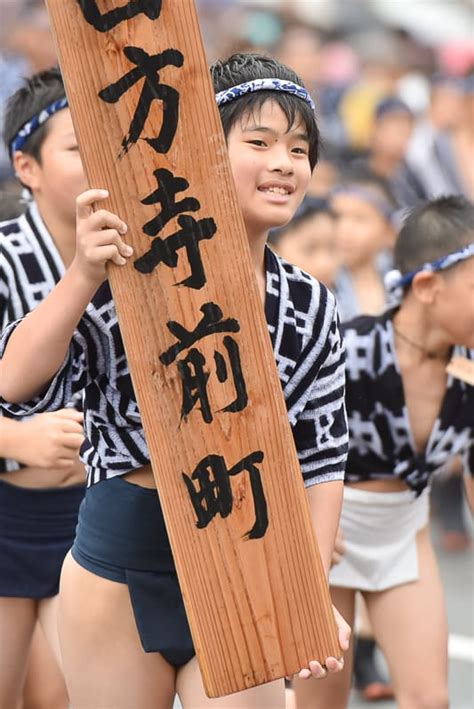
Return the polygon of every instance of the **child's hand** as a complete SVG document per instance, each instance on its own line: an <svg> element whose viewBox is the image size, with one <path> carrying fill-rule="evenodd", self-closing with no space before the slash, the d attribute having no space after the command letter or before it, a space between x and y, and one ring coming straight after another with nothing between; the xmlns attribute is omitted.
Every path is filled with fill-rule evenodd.
<svg viewBox="0 0 474 709"><path fill-rule="evenodd" d="M56 412L39 414L31 418L21 422L21 438L22 444L16 457L21 464L48 469L52 468L63 469L69 469L76 463L79 450L84 440L83 419L83 414L70 407Z"/></svg>
<svg viewBox="0 0 474 709"><path fill-rule="evenodd" d="M105 199L110 195L106 190L92 189L81 194L76 200L76 253L74 261L76 266L89 283L98 286L107 278L106 265L110 261L120 266L125 264L133 252L132 247L126 244L121 237L127 232L127 225L116 215L104 209L93 211L93 204Z"/></svg>
<svg viewBox="0 0 474 709"><path fill-rule="evenodd" d="M330 657L325 660L325 667L316 661L309 661L309 668L305 668L300 671L298 675L299 679L307 679L311 677L318 679L322 679L326 677L328 673L331 674L336 673L342 670L344 666L344 661L343 657L338 658ZM338 631L338 638L341 649L344 652L348 650L349 646L351 631L350 627L333 605L333 611Z"/></svg>

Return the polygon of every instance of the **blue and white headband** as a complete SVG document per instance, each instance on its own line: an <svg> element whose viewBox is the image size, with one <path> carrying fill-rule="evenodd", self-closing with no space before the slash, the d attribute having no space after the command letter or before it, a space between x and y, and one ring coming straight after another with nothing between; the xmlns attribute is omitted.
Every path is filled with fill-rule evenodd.
<svg viewBox="0 0 474 709"><path fill-rule="evenodd" d="M303 87L293 82L276 78L263 78L249 81L224 90L216 94L216 101L218 106L226 104L249 93L264 90L282 91L294 95L308 103L314 113L315 111L315 105L308 91Z"/></svg>
<svg viewBox="0 0 474 709"><path fill-rule="evenodd" d="M24 145L30 136L53 115L59 111L67 107L68 103L66 98L62 98L53 102L42 110L38 115L34 116L26 123L20 129L10 144L11 156L15 152L21 150Z"/></svg>
<svg viewBox="0 0 474 709"><path fill-rule="evenodd" d="M355 196L373 206L387 221L391 222L398 211L388 200L380 196L379 196L368 187L347 184L349 185L341 185L332 189L330 195L332 197L341 194L347 194Z"/></svg>
<svg viewBox="0 0 474 709"><path fill-rule="evenodd" d="M404 289L410 285L416 274L423 271L434 272L442 271L447 269L462 261L474 256L474 242L424 265L417 269L403 275L396 269L388 272L384 278L385 286L393 301L400 302L403 296Z"/></svg>

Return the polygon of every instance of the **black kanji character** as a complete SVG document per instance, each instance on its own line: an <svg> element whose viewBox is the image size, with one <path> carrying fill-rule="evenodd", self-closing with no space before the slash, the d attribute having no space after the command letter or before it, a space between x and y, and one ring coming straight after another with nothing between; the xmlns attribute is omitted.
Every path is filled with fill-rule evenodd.
<svg viewBox="0 0 474 709"><path fill-rule="evenodd" d="M200 203L195 197L190 197L184 198L176 202L175 199L177 193L188 189L189 185L186 179L179 177L175 177L172 172L164 168L154 170L154 175L158 183L159 187L144 199L141 202L146 205L160 203L161 205L161 213L148 222L143 227L143 232L150 236L156 236L172 218L184 212L195 211L200 210Z"/></svg>
<svg viewBox="0 0 474 709"><path fill-rule="evenodd" d="M168 321L167 326L170 332L177 338L178 342L172 346L166 351L160 355L160 361L167 366L174 362L178 355L183 351L191 347L202 338L209 335L217 333L235 333L240 331L240 324L236 319L232 318L223 319L223 314L221 308L213 302L209 302L202 305L200 310L203 314L203 316L194 330L189 331L176 321Z"/></svg>
<svg viewBox="0 0 474 709"><path fill-rule="evenodd" d="M145 14L149 19L154 20L158 19L160 15L162 7L162 0L133 0L122 6L102 14L98 8L96 0L77 0L86 21L94 27L98 32L105 32L110 30L123 21L131 19L141 13Z"/></svg>
<svg viewBox="0 0 474 709"><path fill-rule="evenodd" d="M267 505L262 484L260 471L255 464L263 462L264 455L263 451L255 451L244 458L228 470L223 456L215 455L208 455L197 465L191 476L182 473L197 519L196 526L200 529L205 528L216 515L220 514L222 518L226 518L232 511L233 505L233 498L230 477L237 475L245 471L249 472L255 511L255 522L253 526L244 536L249 539L255 539L263 537L268 527L268 518ZM199 485L196 489L194 480Z"/></svg>
<svg viewBox="0 0 474 709"><path fill-rule="evenodd" d="M212 218L204 218L196 221L192 216L182 215L178 217L178 224L181 228L176 232L165 238L155 237L149 250L134 262L134 266L139 272L147 274L152 273L158 264L162 262L170 268L176 268L178 261L178 249L185 248L192 274L177 284L196 289L202 288L206 282L206 278L199 248L200 241L211 239L217 230L216 224Z"/></svg>
<svg viewBox="0 0 474 709"><path fill-rule="evenodd" d="M123 49L125 56L137 67L131 70L120 79L99 92L99 97L109 103L115 103L136 83L141 79L145 79L137 107L133 116L128 135L122 141L122 154L127 153L133 143L137 142L142 132L149 113L152 101L156 99L163 101L163 118L161 130L157 138L145 138L146 142L158 153L165 153L169 150L175 135L178 123L179 113L179 92L169 85L160 83L159 70L169 65L180 67L184 64L184 58L180 51L175 49L166 49L161 53L151 56L144 50L138 47L127 46Z"/></svg>

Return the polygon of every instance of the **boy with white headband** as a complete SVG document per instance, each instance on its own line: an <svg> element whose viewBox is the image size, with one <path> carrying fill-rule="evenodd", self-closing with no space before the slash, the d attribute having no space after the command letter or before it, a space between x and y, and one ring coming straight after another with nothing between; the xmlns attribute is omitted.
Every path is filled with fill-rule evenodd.
<svg viewBox="0 0 474 709"><path fill-rule="evenodd" d="M341 524L347 549L341 563L333 568L330 577L333 599L350 623L354 615L354 596L358 589L366 601L374 633L388 663L399 709L448 708L447 662L447 626L442 587L428 529L429 484L433 474L458 455L464 460L466 493L473 507L474 435L474 205L461 196L442 197L416 207L406 219L395 246L395 262L400 272L389 281L400 302L378 317L361 316L345 325L347 394L350 442ZM351 675L349 661L342 675L331 679L314 694L311 707L341 709L347 706Z"/></svg>
<svg viewBox="0 0 474 709"><path fill-rule="evenodd" d="M0 707L17 707L26 671L32 638L35 666L42 667L42 689L37 693L35 705L53 707L66 707L68 703L63 679L42 641L43 634L33 634L38 622L57 660L60 664L57 628L57 608L60 572L65 557L74 539L79 507L85 491L85 471L77 456L84 438L81 414L65 400L54 413L43 413L20 420L0 415ZM8 101L4 123L4 138L17 177L31 197L24 215L0 224L0 329L34 309L55 286L73 259L75 248L75 198L87 187L60 73L56 68L32 76Z"/></svg>
<svg viewBox="0 0 474 709"><path fill-rule="evenodd" d="M119 709L171 708L176 690L184 707L284 708L284 680L213 701L205 696L189 631L170 548L149 463L149 456L125 357L110 290L105 280L108 260L122 266L133 252L124 240L126 226L119 217L104 210L92 212L92 205L105 198L104 190L89 190L78 198L77 255L67 274L41 308L23 322L15 324L4 334L0 394L6 401L25 402L43 390L43 396L23 405L3 404L10 412L42 410L60 405L66 394L85 384L86 433L89 445L84 454L90 485L80 512L77 537L62 574L60 628L67 681L74 707L98 706ZM269 229L289 222L303 197L318 157L319 136L312 101L293 71L268 57L240 54L211 68L236 187L248 235L251 254L277 361L286 354L280 374L285 393L293 392L296 379L300 393L291 404L290 418L325 566L328 571L340 510L347 443L343 354L334 299L323 285L277 258L265 245ZM317 661L302 669L301 677L322 677L327 673ZM348 647L349 628L336 612L341 648ZM340 672L343 663L339 658L326 658L327 672ZM44 322L48 322L48 338L44 332ZM67 365L61 366L68 351ZM301 337L301 321L306 323Z"/></svg>

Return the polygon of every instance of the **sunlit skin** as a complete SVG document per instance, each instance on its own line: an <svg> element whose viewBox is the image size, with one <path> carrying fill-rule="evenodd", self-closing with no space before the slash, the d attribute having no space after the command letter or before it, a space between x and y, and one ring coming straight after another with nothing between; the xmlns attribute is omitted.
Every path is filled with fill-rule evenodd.
<svg viewBox="0 0 474 709"><path fill-rule="evenodd" d="M294 228L289 228L282 236L278 242L276 249L284 259L294 264L314 277L327 286L332 286L338 267L335 244L335 225L333 217L328 212L320 212L306 218L300 222L295 223Z"/></svg>

